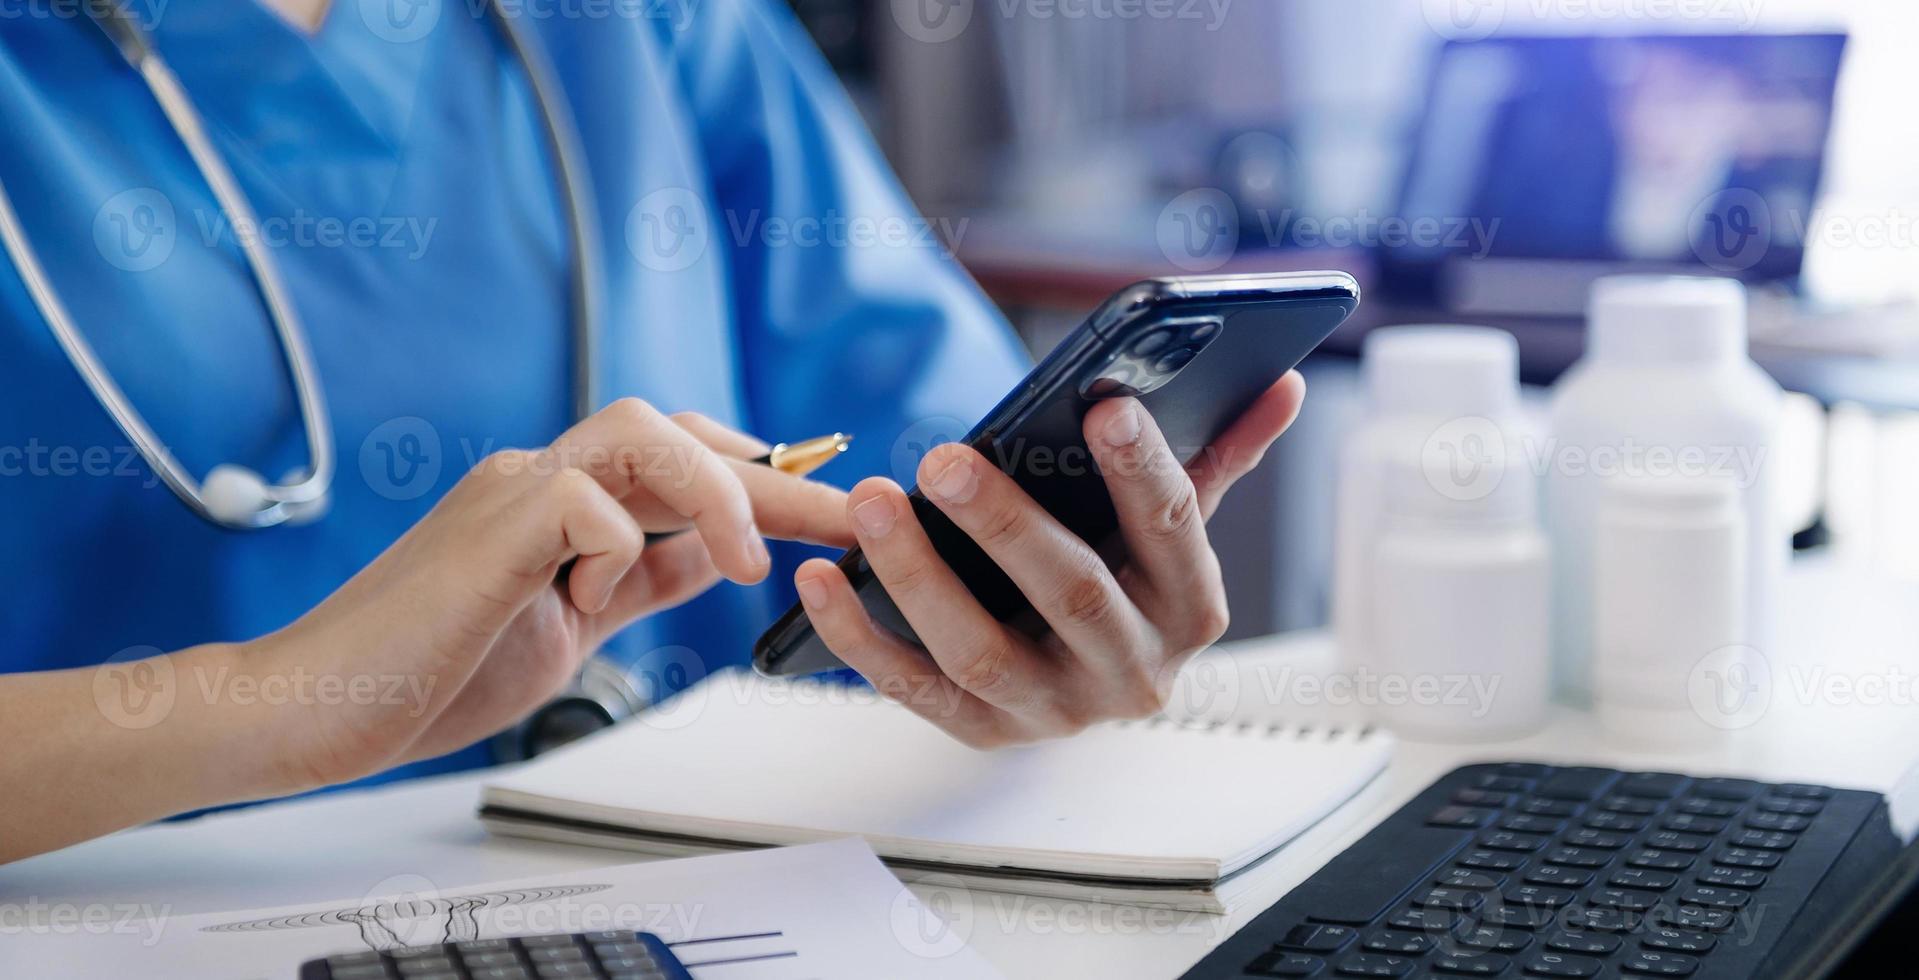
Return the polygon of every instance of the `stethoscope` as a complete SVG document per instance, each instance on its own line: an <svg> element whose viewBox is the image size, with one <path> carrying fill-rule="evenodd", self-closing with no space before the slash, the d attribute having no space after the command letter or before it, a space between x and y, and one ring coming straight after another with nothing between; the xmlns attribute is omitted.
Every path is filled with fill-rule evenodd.
<svg viewBox="0 0 1919 980"><path fill-rule="evenodd" d="M324 514L336 465L335 448L323 393L306 335L266 245L253 235L237 236L281 348L296 397L309 450L308 466L273 484L254 470L230 462L214 466L197 482L149 426L76 327L27 238L4 185L0 181L0 236L34 301L67 356L94 395L165 485L194 513L226 529L250 530L315 520ZM541 117L565 206L574 261L570 287L571 417L584 419L598 404L596 385L599 252L577 131L545 55L496 4L484 3L529 80ZM259 227L254 211L226 163L207 138L201 116L154 46L146 29L115 3L90 4L100 25L148 87L232 227Z"/></svg>

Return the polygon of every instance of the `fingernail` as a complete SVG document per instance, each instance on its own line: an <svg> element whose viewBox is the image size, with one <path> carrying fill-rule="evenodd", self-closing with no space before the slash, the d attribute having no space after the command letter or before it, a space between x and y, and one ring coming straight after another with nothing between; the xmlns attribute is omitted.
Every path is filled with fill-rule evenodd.
<svg viewBox="0 0 1919 980"><path fill-rule="evenodd" d="M897 515L891 502L884 497L875 495L853 507L853 516L867 536L875 538L882 537L891 531L895 523Z"/></svg>
<svg viewBox="0 0 1919 980"><path fill-rule="evenodd" d="M756 525L749 525L746 531L746 553L750 563L756 566L770 565L770 557L765 542Z"/></svg>
<svg viewBox="0 0 1919 980"><path fill-rule="evenodd" d="M929 489L935 495L951 503L962 504L973 498L978 486L978 478L970 462L963 458L957 458L947 463L932 480Z"/></svg>
<svg viewBox="0 0 1919 980"><path fill-rule="evenodd" d="M823 608L827 601L827 594L825 586L815 578L804 578L796 581L796 588L803 606L811 610L817 610Z"/></svg>
<svg viewBox="0 0 1919 980"><path fill-rule="evenodd" d="M1136 403L1129 403L1116 410L1103 427L1102 436L1109 445L1115 448L1121 448L1134 444L1139 438L1141 431L1141 421L1139 415L1139 409Z"/></svg>

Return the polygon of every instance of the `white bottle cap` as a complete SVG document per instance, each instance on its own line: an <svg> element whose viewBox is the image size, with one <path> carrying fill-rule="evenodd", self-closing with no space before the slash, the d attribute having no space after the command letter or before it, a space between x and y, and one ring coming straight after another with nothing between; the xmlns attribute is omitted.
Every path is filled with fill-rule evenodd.
<svg viewBox="0 0 1919 980"><path fill-rule="evenodd" d="M1374 415L1417 414L1446 418L1479 417L1503 420L1511 416L1517 405L1517 343L1511 334L1490 327L1424 325L1381 328L1368 333L1363 344L1363 371Z"/></svg>
<svg viewBox="0 0 1919 980"><path fill-rule="evenodd" d="M1724 360L1745 354L1747 336L1745 286L1733 279L1671 276L1613 276L1599 279L1593 286L1589 304L1588 355L1595 360L1637 363L1698 363Z"/></svg>

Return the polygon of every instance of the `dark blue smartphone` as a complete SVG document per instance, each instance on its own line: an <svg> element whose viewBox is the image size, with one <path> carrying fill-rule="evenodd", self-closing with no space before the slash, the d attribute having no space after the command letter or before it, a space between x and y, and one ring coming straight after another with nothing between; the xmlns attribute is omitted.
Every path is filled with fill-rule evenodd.
<svg viewBox="0 0 1919 980"><path fill-rule="evenodd" d="M1067 337L963 439L1008 474L1053 516L1117 565L1126 556L1117 535L1117 515L1082 434L1084 414L1100 399L1129 395L1139 398L1184 462L1197 457L1266 390L1342 323L1360 303L1358 285L1344 272L1159 278L1134 284L1115 294ZM1034 635L1046 628L1021 591L972 539L915 489L909 498L933 545L985 609L998 619ZM816 634L801 606L793 606L756 642L754 664L763 673L781 675L812 673L844 666ZM856 547L838 561L873 619L912 642L919 641Z"/></svg>

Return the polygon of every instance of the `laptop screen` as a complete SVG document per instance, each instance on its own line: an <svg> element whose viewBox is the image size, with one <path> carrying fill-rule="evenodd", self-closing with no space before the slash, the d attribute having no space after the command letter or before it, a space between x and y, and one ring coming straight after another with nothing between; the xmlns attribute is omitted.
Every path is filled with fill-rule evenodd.
<svg viewBox="0 0 1919 980"><path fill-rule="evenodd" d="M1382 249L1388 280L1407 285L1410 292L1437 291L1446 265L1470 257L1686 268L1758 281L1793 280L1804 262L1804 233L1820 182L1845 38L1839 34L1749 35L1506 37L1448 43L1439 54L1403 184L1400 212L1407 220L1436 219L1451 226L1473 218L1482 238L1466 248L1409 245Z"/></svg>

